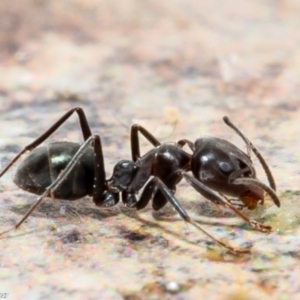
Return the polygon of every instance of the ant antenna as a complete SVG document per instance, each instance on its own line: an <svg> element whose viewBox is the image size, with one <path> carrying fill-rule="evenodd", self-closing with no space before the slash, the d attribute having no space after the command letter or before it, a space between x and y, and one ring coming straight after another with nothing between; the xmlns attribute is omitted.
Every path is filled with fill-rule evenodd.
<svg viewBox="0 0 300 300"><path fill-rule="evenodd" d="M267 176L267 178L271 187L275 192L276 190L276 186L274 178L266 162L258 150L244 134L233 124L227 116L225 116L224 115L223 120L227 126L228 125L231 128L243 139L247 146L247 151L250 158L250 149L252 149L252 150L260 162Z"/></svg>

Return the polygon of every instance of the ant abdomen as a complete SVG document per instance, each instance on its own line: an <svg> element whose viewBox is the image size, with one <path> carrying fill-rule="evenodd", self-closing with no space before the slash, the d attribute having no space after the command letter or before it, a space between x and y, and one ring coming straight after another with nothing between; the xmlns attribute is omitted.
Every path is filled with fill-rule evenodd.
<svg viewBox="0 0 300 300"><path fill-rule="evenodd" d="M67 166L80 147L80 143L74 143L64 141L66 142L56 142L34 149L23 161L18 167L14 177L15 184L25 191L39 195L43 194L47 188L56 180L58 176ZM67 178L63 179L58 188L52 193L55 198L61 199L76 200L92 193L93 188L94 166L94 151L92 147L89 147L86 151L81 159L70 173Z"/></svg>

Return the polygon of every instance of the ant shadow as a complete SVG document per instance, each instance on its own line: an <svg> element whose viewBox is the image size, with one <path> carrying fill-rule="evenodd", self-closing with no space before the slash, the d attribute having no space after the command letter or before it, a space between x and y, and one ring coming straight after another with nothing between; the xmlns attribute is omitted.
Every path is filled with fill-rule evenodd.
<svg viewBox="0 0 300 300"><path fill-rule="evenodd" d="M72 202L65 200L46 198L32 213L30 217L50 219L59 219L65 217L77 219L82 219L83 217L87 217L101 221L107 218L123 214L130 218L134 218L140 221L139 212L151 212L153 219L159 222L173 222L184 221L174 210L171 206L167 206L157 211L153 211L149 204L145 209L138 211L133 208L128 208L121 203L115 206L107 208L99 207L95 206L91 199L87 197ZM230 211L222 209L208 202L204 201L198 202L195 201L186 203L186 209L194 222L205 225L216 226L221 226L251 230L256 230L247 224L246 224ZM9 209L17 215L24 216L32 206L31 202L21 206L16 204ZM256 217L257 220L261 221L265 221L263 217Z"/></svg>
<svg viewBox="0 0 300 300"><path fill-rule="evenodd" d="M168 229L163 223L164 222L184 221L178 216L177 217L172 207L166 207L158 212L153 210L149 206L139 213L136 209L128 208L121 204L115 206L110 208L97 208L89 198L85 198L75 201L71 205L69 201L56 199L54 204L51 198L46 198L44 202L40 204L38 208L31 214L31 217L40 218L60 219L63 217L70 217L82 221L84 217L95 219L99 221L121 214L134 219L143 225L148 227L157 229L160 232L170 235L175 238L186 242L187 244L199 247L199 246L208 247L212 246L211 241L204 238L204 237L196 240L192 240L183 232L177 232L172 229ZM214 225L217 227L223 226L228 227L236 227L243 228L244 224L222 224L218 219L213 221L209 220L195 220L195 222L206 225ZM22 206L18 205L11 206L10 210L18 215L24 216L31 207L31 203L28 203ZM224 213L220 211L217 216L221 216L226 219L232 219L232 214ZM152 213L154 221L149 220L143 217L141 213ZM25 232L21 232L14 236L22 236L36 232L36 230L32 230ZM207 214L208 210L201 210L200 212L204 213L206 218L209 219L209 215L211 215L211 211ZM129 230L126 234L136 236L137 232L132 232ZM198 202L197 207L194 212L199 212ZM120 236L124 227L120 227ZM64 214L61 213L62 207L64 207ZM187 223L187 229L189 229Z"/></svg>
<svg viewBox="0 0 300 300"><path fill-rule="evenodd" d="M31 213L30 217L42 218L49 219L58 219L64 217L76 218L89 217L100 221L107 218L120 214L120 211L117 206L109 208L100 208L94 205L94 203L87 198L80 199L72 202L65 200L55 199L54 201L50 198L45 198L45 201L43 202ZM10 208L11 211L18 215L23 216L27 213L32 206L31 202L21 206L19 205L15 205Z"/></svg>

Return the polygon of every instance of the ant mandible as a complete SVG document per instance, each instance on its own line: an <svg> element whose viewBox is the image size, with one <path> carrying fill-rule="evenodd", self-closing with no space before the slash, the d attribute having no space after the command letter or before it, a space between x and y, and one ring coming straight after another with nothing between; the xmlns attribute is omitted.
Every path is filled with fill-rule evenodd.
<svg viewBox="0 0 300 300"><path fill-rule="evenodd" d="M178 201L174 196L175 187L182 177L188 175L181 170L189 170L191 156L176 145L162 145L148 132L137 125L133 125L131 137L134 161L121 161L116 165L111 179L105 180L105 170L100 135L92 135L85 114L81 108L77 107L72 109L65 114L43 134L22 150L0 174L0 178L26 151L32 151L28 157L19 165L14 180L19 187L27 191L40 195L35 203L26 214L13 228L1 233L1 235L11 230L19 228L32 212L46 196L68 200L76 200L87 195L92 196L95 205L106 207L116 205L119 200L119 192L122 192L122 200L128 206L141 209L147 205L156 186L160 190L155 193L153 203L153 208L158 209L165 205L168 200L184 220L196 227L215 241L235 254L249 252L249 250L238 250L216 239L192 221ZM55 142L43 147L36 148L61 126L75 111L78 115L85 143L81 144L68 142ZM142 132L157 147L151 150L135 163L139 155L138 131ZM157 149L161 150L163 167L156 165L154 169L161 170L153 174L153 156L158 156ZM151 175L155 175L146 186L139 201L136 201L135 193L141 189ZM164 171L166 164L169 168L169 175ZM171 146L175 147L172 151Z"/></svg>

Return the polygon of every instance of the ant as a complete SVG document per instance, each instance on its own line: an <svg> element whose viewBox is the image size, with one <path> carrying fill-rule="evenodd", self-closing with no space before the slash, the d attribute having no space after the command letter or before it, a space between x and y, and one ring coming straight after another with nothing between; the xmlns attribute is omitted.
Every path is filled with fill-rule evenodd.
<svg viewBox="0 0 300 300"><path fill-rule="evenodd" d="M132 161L124 160L117 163L110 179L106 180L104 161L100 136L92 134L84 112L80 107L75 107L66 113L43 134L19 152L16 156L0 174L0 178L26 151L33 151L18 167L13 181L22 189L40 196L27 213L14 227L1 233L1 235L18 228L29 216L46 196L68 200L77 200L87 195L92 197L95 205L105 207L115 206L119 201L119 194L122 193L122 200L127 206L142 210L148 203L154 192L153 207L156 210L162 207L169 201L184 220L200 230L216 242L235 254L249 253L248 249L236 249L216 239L198 225L191 220L174 195L176 186L184 176L194 188L193 177L185 173L191 169L193 157L182 149L183 144L193 145L185 139L175 145L161 144L143 127L136 125L132 125L131 136ZM83 144L68 142L55 142L45 146L37 147L52 134L75 112L78 116L84 140ZM244 178L242 171L239 176L235 175L232 184L243 185L248 183L252 186L258 186L264 190L271 196L275 203L280 203L274 191L256 180L254 174L253 178ZM156 147L141 157L139 147L138 133L139 131ZM209 199L215 202L229 207L253 226L262 231L270 228L251 220L244 216L228 202ZM135 193L139 191L147 182L150 176L154 176L146 185L138 202ZM235 183L238 179L243 181Z"/></svg>

